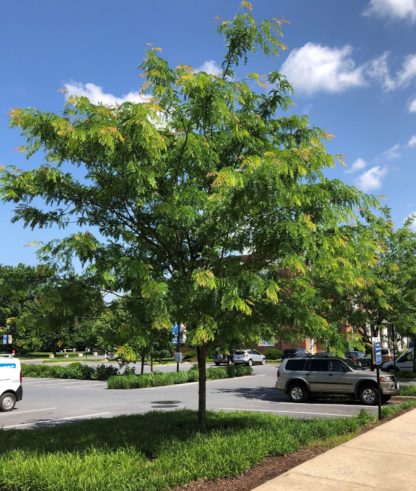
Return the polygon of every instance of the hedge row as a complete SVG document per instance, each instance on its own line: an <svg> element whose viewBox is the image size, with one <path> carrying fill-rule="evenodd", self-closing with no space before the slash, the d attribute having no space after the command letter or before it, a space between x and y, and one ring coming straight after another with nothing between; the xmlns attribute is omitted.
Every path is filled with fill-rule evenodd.
<svg viewBox="0 0 416 491"><path fill-rule="evenodd" d="M188 371L172 372L165 373L156 372L140 375L119 375L108 378L108 389L128 389L152 387L168 385L181 384L190 382L194 382L198 380L198 370L194 368ZM207 379L211 380L242 376L247 375L251 375L252 371L251 367L239 366L229 366L225 368L207 368Z"/></svg>
<svg viewBox="0 0 416 491"><path fill-rule="evenodd" d="M56 366L34 365L30 365L22 364L22 375L26 377L53 378L73 379L92 380L106 380L110 377L116 375L119 370L115 367L107 365L100 365L96 367L92 367L87 365L84 365L78 362L74 362L66 366Z"/></svg>

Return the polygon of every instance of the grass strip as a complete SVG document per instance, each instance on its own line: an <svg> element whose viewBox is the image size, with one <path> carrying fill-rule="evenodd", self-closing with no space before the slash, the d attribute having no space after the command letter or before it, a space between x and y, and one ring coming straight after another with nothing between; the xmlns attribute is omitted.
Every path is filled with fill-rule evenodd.
<svg viewBox="0 0 416 491"><path fill-rule="evenodd" d="M156 412L138 415L93 420L37 430L0 430L0 488L10 491L25 490L60 491L79 489L86 491L109 489L113 491L126 491L141 490L152 491L165 490L184 485L194 480L238 476L268 456L290 454L303 446L326 441L337 436L353 433L370 424L374 420L365 412L350 418L316 419L307 420L263 414L240 412L226 412L208 413L208 428L206 433L197 433L197 412L185 410L172 412Z"/></svg>
<svg viewBox="0 0 416 491"><path fill-rule="evenodd" d="M156 372L140 375L117 375L109 378L107 382L109 389L130 389L151 387L180 384L198 381L198 369L190 369L189 371L171 372ZM212 368L207 368L207 379L209 380L251 375L252 371L251 367L229 365L228 367Z"/></svg>
<svg viewBox="0 0 416 491"><path fill-rule="evenodd" d="M402 386L404 385L400 386L399 393L400 396L416 396L416 386Z"/></svg>
<svg viewBox="0 0 416 491"><path fill-rule="evenodd" d="M398 404L389 404L382 407L382 418L387 418L392 417L396 415L401 412L416 408L416 400L407 400L409 401L404 401Z"/></svg>

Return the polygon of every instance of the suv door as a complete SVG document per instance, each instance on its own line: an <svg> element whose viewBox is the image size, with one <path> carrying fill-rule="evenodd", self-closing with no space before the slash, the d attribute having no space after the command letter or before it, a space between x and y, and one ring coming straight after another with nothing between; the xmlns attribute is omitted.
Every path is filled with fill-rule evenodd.
<svg viewBox="0 0 416 491"><path fill-rule="evenodd" d="M312 358L307 361L305 367L305 379L309 382L310 390L313 392L324 392L327 390L328 380L328 359L322 358Z"/></svg>
<svg viewBox="0 0 416 491"><path fill-rule="evenodd" d="M339 393L354 393L354 374L344 362L340 360L336 359L329 359L328 374L328 382L327 386L326 391L330 392Z"/></svg>

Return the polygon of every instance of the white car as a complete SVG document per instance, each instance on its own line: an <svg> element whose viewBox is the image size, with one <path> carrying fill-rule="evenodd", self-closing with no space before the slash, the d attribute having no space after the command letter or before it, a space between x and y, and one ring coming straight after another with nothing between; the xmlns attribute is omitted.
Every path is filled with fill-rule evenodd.
<svg viewBox="0 0 416 491"><path fill-rule="evenodd" d="M22 375L20 361L11 355L0 355L0 411L10 411L14 408L16 401L21 400L23 395L22 382Z"/></svg>
<svg viewBox="0 0 416 491"><path fill-rule="evenodd" d="M240 350L234 350L232 358L234 364L246 364L250 366L256 364L260 364L264 365L266 362L266 357L258 351L253 349L244 349Z"/></svg>
<svg viewBox="0 0 416 491"><path fill-rule="evenodd" d="M401 355L396 359L396 366L397 370L405 372L412 372L413 370L414 349L412 348L407 351ZM382 370L392 372L394 371L394 361L390 361L382 365Z"/></svg>

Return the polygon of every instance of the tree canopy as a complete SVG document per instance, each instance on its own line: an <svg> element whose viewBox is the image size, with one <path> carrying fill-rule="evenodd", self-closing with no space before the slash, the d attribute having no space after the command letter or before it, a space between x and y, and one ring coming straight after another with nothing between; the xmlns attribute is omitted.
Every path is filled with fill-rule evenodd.
<svg viewBox="0 0 416 491"><path fill-rule="evenodd" d="M207 344L235 335L248 338L278 332L281 328L296 330L297 334L322 337L334 328L326 318L314 279L331 274L338 286L358 281L354 272L357 241L352 241L376 202L353 187L325 176L325 169L335 165L335 158L326 152L325 143L332 135L310 124L308 117L287 114L292 88L284 76L274 69L264 76L254 73L240 76L247 58L257 50L273 56L286 47L281 42L282 21L274 19L256 24L249 2L242 2L242 11L229 21L222 21L217 31L224 37L225 52L220 76L196 71L188 65L170 66L157 48L148 51L142 65L144 102L110 106L92 104L86 97L70 97L62 115L47 113L32 108L11 110L11 125L20 128L27 142L25 147L28 157L41 150L45 163L32 170L4 169L1 179L2 199L17 204L14 218L31 227L64 226L74 221L85 230L44 247L43 254L67 259L75 253L109 289L124 292L139 302L146 301L148 329L168 329L175 320L187 324L188 339L197 347L200 371L200 426L204 426L205 396L205 356ZM369 250L371 254L371 238L364 237Z"/></svg>

